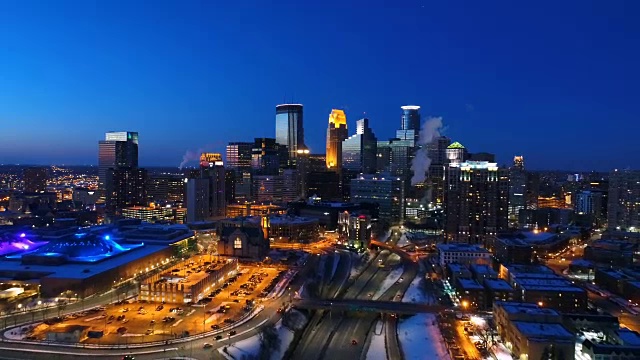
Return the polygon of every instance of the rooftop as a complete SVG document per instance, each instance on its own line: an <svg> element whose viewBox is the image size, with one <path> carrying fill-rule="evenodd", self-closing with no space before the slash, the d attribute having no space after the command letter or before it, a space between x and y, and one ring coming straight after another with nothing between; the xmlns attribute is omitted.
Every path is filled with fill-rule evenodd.
<svg viewBox="0 0 640 360"><path fill-rule="evenodd" d="M465 148L462 144L458 142L455 142L451 144L446 148L451 149L465 149Z"/></svg>
<svg viewBox="0 0 640 360"><path fill-rule="evenodd" d="M485 286L491 290L496 291L512 291L513 289L507 282L501 279L485 279L484 282Z"/></svg>
<svg viewBox="0 0 640 360"><path fill-rule="evenodd" d="M482 285L478 284L475 280L471 279L458 279L457 281L464 290L483 290L484 288Z"/></svg>
<svg viewBox="0 0 640 360"><path fill-rule="evenodd" d="M468 272L468 268L465 265L457 263L450 263L446 265L452 272L460 273L458 272Z"/></svg>
<svg viewBox="0 0 640 360"><path fill-rule="evenodd" d="M438 244L437 249L442 252L442 251L447 252L476 252L489 253L489 251L483 247L473 244Z"/></svg>
<svg viewBox="0 0 640 360"><path fill-rule="evenodd" d="M617 331L618 338L619 337L621 341L622 339L623 345L630 346L640 346L640 334L637 332L624 328L622 328Z"/></svg>
<svg viewBox="0 0 640 360"><path fill-rule="evenodd" d="M484 274L495 275L496 273L490 266L483 264L472 264L470 267L472 271L476 273L477 274Z"/></svg>
<svg viewBox="0 0 640 360"><path fill-rule="evenodd" d="M549 308L542 308L536 304L530 303L508 302L495 302L495 305L503 309L509 314L525 314L542 316L543 315L551 315L556 316L560 314L556 311Z"/></svg>
<svg viewBox="0 0 640 360"><path fill-rule="evenodd" d="M566 329L560 324L542 323L527 322L519 321L512 322L524 336L535 338L544 338L567 339L572 339L573 335Z"/></svg>

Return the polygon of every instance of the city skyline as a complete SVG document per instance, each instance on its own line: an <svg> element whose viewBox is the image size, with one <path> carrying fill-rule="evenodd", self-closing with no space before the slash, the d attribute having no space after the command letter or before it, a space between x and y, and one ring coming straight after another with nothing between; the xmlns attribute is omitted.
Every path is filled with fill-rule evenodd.
<svg viewBox="0 0 640 360"><path fill-rule="evenodd" d="M0 164L97 164L96 142L107 131L139 131L141 166L177 166L186 152L213 151L224 153L226 144L263 137L275 138L274 105L291 102L304 104L305 143L313 153L324 153L327 115L333 107L345 110L351 130L357 119L367 117L378 140L388 140L401 125L401 105L420 105L423 119L442 115L447 136L472 150L495 153L499 164L508 164L514 155L524 155L529 169L599 170L639 167L637 158L610 155L633 153L633 121L640 115L634 104L640 72L634 65L640 56L632 41L640 32L632 17L634 4L565 3L554 5L555 13L548 13L543 6L524 9L466 3L463 10L444 4L425 4L415 1L388 10L374 2L363 15L360 7L328 3L320 9L311 5L260 7L256 2L241 9L209 4L161 4L150 10L141 3L127 4L124 10L112 4L100 4L98 13L88 4L65 2L55 6L55 17L45 3L35 10L18 3L5 3L0 18L0 45L11 50L1 61L0 120L4 126L0 134ZM345 25L337 30L322 24L338 8ZM334 52L341 53L340 61L332 61ZM245 16L250 20L248 25L238 25ZM398 51L416 55L397 57Z"/></svg>

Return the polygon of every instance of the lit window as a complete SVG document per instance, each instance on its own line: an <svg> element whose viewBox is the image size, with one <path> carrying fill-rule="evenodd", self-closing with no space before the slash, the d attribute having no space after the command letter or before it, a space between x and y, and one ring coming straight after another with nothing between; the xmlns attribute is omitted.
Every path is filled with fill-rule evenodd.
<svg viewBox="0 0 640 360"><path fill-rule="evenodd" d="M240 237L237 237L234 241L234 249L241 249L242 247L242 241Z"/></svg>

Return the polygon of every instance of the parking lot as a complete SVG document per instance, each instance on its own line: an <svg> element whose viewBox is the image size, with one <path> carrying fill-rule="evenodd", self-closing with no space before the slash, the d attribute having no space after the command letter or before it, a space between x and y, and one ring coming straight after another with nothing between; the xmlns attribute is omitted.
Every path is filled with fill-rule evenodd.
<svg viewBox="0 0 640 360"><path fill-rule="evenodd" d="M47 319L46 324L40 324L27 334L30 339L44 340L50 332L67 332L71 329L83 331L81 342L96 344L124 344L167 340L222 328L231 324L239 319L252 308L255 303L262 301L261 296L266 289L273 288L272 284L280 271L267 267L244 266L240 268L240 273L228 281L195 304L165 304L144 302L131 300L123 303L109 305L66 316L61 319Z"/></svg>

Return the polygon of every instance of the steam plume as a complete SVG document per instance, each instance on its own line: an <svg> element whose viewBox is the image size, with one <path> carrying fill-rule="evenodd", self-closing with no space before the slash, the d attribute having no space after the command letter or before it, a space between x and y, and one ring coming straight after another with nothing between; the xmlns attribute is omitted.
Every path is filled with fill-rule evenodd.
<svg viewBox="0 0 640 360"><path fill-rule="evenodd" d="M432 161L429 157L428 149L428 145L440 136L440 130L443 128L442 117L436 117L434 118L429 118L422 126L418 143L420 147L415 156L412 162L412 169L414 174L411 180L411 185L415 185L425 181L429 167Z"/></svg>
<svg viewBox="0 0 640 360"><path fill-rule="evenodd" d="M195 151L187 150L186 152L183 156L182 161L179 166L179 169L181 169L188 163L192 161L198 161L202 152L203 152L203 149L198 149L198 150L194 152Z"/></svg>

